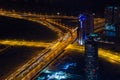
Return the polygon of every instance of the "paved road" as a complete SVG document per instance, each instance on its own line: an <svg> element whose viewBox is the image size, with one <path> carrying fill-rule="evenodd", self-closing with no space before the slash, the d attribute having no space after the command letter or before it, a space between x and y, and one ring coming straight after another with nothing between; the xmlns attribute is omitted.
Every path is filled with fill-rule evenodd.
<svg viewBox="0 0 120 80"><path fill-rule="evenodd" d="M13 12L2 10L0 10L0 15L5 16L7 16L15 18L23 19L35 22L42 24L47 27L54 31L59 35L59 39L58 39L52 43L44 50L36 57L34 57L27 63L20 68L12 74L5 79L8 80L13 80L11 79L16 80L16 79L19 80L30 80L34 75L45 67L55 58L70 44L77 38L77 31L76 27L75 29L70 29L65 26L62 25L50 19L46 19L46 16L42 15L27 13L22 14L21 12L17 12L13 11ZM66 30L65 34L62 30L59 29L61 28L62 29ZM56 26L51 25L53 24L59 27L61 27L59 28L55 27ZM66 18L68 17L64 16L62 17ZM32 42L31 41L32 46L34 46ZM102 19L99 23L103 21ZM97 25L98 25L98 23L94 23ZM100 26L102 25L100 24L99 24ZM25 42L24 45L26 45ZM23 44L22 41L21 43ZM49 17L48 15L47 17ZM26 43L28 43L27 41ZM18 45L20 45L19 43ZM79 49L81 49L80 47ZM14 43L15 45L15 42Z"/></svg>

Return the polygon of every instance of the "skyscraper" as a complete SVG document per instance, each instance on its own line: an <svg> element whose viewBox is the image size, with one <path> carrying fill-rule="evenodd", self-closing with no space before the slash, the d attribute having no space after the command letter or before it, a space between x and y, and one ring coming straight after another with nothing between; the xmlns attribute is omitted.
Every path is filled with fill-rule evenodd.
<svg viewBox="0 0 120 80"><path fill-rule="evenodd" d="M90 36L85 42L85 56L84 54L85 60L85 80L99 80L98 71L99 67L98 69L98 47L97 42L96 42L94 37L96 36Z"/></svg>
<svg viewBox="0 0 120 80"><path fill-rule="evenodd" d="M93 15L92 14L84 13L82 14L80 14L78 18L79 19L79 23L78 34L78 42L81 46L82 45L85 43L85 39L86 40L88 35L93 32L94 26Z"/></svg>
<svg viewBox="0 0 120 80"><path fill-rule="evenodd" d="M105 10L105 34L106 36L109 41L118 41L118 40L120 36L120 7L112 6L108 6L110 7L106 7Z"/></svg>

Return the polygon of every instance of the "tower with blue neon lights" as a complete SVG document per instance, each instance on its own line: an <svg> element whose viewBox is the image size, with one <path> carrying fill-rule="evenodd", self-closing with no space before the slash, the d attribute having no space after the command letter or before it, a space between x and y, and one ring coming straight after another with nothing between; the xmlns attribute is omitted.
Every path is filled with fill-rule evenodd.
<svg viewBox="0 0 120 80"><path fill-rule="evenodd" d="M83 45L85 40L86 40L87 36L85 31L86 27L86 23L85 25L86 21L86 16L82 14L80 14L79 17L79 22L78 35L78 43L81 45Z"/></svg>
<svg viewBox="0 0 120 80"><path fill-rule="evenodd" d="M94 27L93 22L93 15L92 14L84 13L82 14L80 14L78 18L79 20L78 34L78 41L79 45L84 45L85 41L86 40L88 35L93 32Z"/></svg>
<svg viewBox="0 0 120 80"><path fill-rule="evenodd" d="M85 61L85 68L84 66L85 70L85 80L99 80L98 71L98 50L97 41L96 43L98 35L94 34L93 33L94 26L93 22L94 24L93 16L92 14L84 13L85 14L80 14L79 17L79 21L78 36L78 43L81 45L85 45L85 55L84 53Z"/></svg>

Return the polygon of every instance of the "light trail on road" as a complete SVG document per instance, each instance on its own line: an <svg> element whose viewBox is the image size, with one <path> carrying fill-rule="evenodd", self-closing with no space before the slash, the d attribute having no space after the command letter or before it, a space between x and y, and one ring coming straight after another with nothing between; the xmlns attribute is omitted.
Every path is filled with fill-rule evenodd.
<svg viewBox="0 0 120 80"><path fill-rule="evenodd" d="M25 41L11 40L0 40L0 44L4 45L15 46L20 46L33 47L48 47L50 44L51 43L39 42L34 41L36 42L30 41Z"/></svg>
<svg viewBox="0 0 120 80"><path fill-rule="evenodd" d="M58 41L54 43L53 41L53 45L52 43L53 47L50 45L50 47L48 47L44 50L38 55L34 57L30 60L23 66L14 72L9 76L5 79L8 80L17 79L17 80L21 79L20 80L22 79L25 80L29 80L41 69L52 60L63 51L64 48L74 40L75 37L76 39L76 36L72 37L72 34L74 34L74 32L70 33L70 30L65 33L64 33L59 29L58 28L51 25L52 24L48 22L44 19L41 19L40 16L31 14L31 17L24 17L23 14L15 12L1 11L0 10L0 15L11 17L21 19L23 19L34 22L41 24L42 24L47 27L51 29L56 32L59 36L59 38L55 41ZM11 41L5 41L7 42L1 41L5 44L10 44L11 42L11 45L25 45L29 46L26 43L18 41L14 41L10 42ZM65 27L61 25L60 27L64 28L66 31L67 27L66 29ZM32 16L37 16L37 18L33 18ZM57 42L59 42L60 40L60 44L57 44ZM32 47L33 45L33 43L31 43ZM38 45L40 43L39 41ZM30 42L28 43L30 44Z"/></svg>
<svg viewBox="0 0 120 80"><path fill-rule="evenodd" d="M59 38L60 38L66 33L64 33L60 30L51 25L52 24L58 25L60 27L68 32L71 32L67 34L72 34L68 36L70 37L65 38L67 37L62 38L62 40L61 41L57 43L57 42L53 44L53 48L52 46L47 49L41 53L41 54L36 57L35 57L32 59L22 67L15 72L9 76L8 76L7 80L11 80L16 78L17 77L18 77L29 80L32 77L30 76L36 75L32 73L37 73L35 72L39 70L47 63L52 59L50 58L54 58L54 56L55 56L63 50L63 49L68 50L70 49L80 51L78 52L83 53L84 49L84 47L83 46L73 45L75 44L70 44L73 39L76 39L74 38L73 37L73 32L68 28L67 27L53 21L51 19L45 19L46 16L43 15L33 14L26 13L24 14L20 12L13 12L2 10L0 10L0 15L5 16L21 19L30 20L28 21L36 22L42 24L47 27L51 29L59 34ZM41 47L41 46L48 47L49 44L50 46L50 43L36 42L26 41L22 41L6 40L0 40L0 44L8 45L13 46L20 46ZM99 57L100 57L112 63L120 64L120 55L117 53L107 50L99 49ZM99 18L97 19L95 20L97 21L98 19L98 23L96 22L94 24L97 25L105 20ZM24 17L26 16L24 15L30 15L28 16ZM49 18L49 15L47 15L48 17ZM67 18L64 16L63 16L63 17ZM67 47L67 48L64 47L68 46ZM36 18L33 18L34 17ZM101 28L100 29L101 31ZM99 29L98 30L99 32Z"/></svg>
<svg viewBox="0 0 120 80"><path fill-rule="evenodd" d="M49 43L37 42L27 41L23 41L9 40L0 40L0 44L14 46L20 46L35 47L47 47L51 44ZM119 53L115 52L117 53L115 54L116 53L109 50L99 49L99 57L103 58L110 62L114 63L118 63L119 65L120 61L120 57ZM65 50L69 49L74 50L78 50L76 51L83 52L84 51L84 47L83 46L79 46L74 44L70 44L70 46L69 44ZM8 47L5 48L0 50L0 52L1 52L8 48ZM52 46L53 49L58 43L59 43L59 41L56 45Z"/></svg>
<svg viewBox="0 0 120 80"><path fill-rule="evenodd" d="M99 48L98 53L99 57L102 58L107 61L113 63L120 64L120 53L118 52L114 52L112 51ZM68 45L65 49L66 50L73 50L81 52L79 53L84 53L84 46L74 45L76 44L72 44Z"/></svg>

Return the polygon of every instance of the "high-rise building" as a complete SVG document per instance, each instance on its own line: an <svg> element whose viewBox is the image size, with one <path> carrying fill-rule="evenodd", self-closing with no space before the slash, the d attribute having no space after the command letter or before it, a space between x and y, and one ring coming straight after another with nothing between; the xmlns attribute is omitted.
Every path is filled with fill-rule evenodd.
<svg viewBox="0 0 120 80"><path fill-rule="evenodd" d="M88 35L93 32L94 26L93 15L92 14L84 13L82 14L80 14L79 17L79 22L78 35L78 42L81 46L82 45L84 44L86 39L87 39L87 35Z"/></svg>
<svg viewBox="0 0 120 80"><path fill-rule="evenodd" d="M95 40L94 36L90 36L85 42L85 56L84 54L85 60L85 80L99 80L99 75L98 72L99 74L98 69L99 71L98 62L98 46L96 41Z"/></svg>
<svg viewBox="0 0 120 80"><path fill-rule="evenodd" d="M106 18L105 22L109 24L116 24L120 22L118 21L120 17L120 7L113 6L109 6L105 8L105 20Z"/></svg>
<svg viewBox="0 0 120 80"><path fill-rule="evenodd" d="M113 6L109 6L105 8L105 34L108 40L111 41L109 40L114 41L118 41L118 40L120 36L120 7Z"/></svg>

